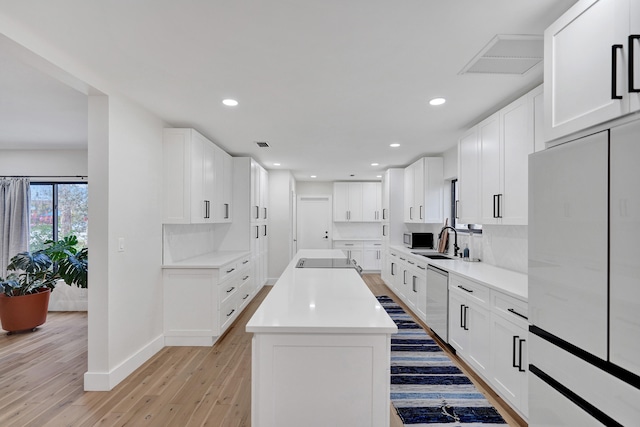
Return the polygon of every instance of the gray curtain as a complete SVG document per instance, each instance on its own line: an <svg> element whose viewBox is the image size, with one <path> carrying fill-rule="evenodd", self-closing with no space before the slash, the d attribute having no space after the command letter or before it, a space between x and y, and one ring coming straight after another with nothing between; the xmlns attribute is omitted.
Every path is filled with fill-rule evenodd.
<svg viewBox="0 0 640 427"><path fill-rule="evenodd" d="M8 179L0 178L0 277L6 277L6 268L11 257L20 252L28 250L29 236L29 212L30 190L30 180L27 178L16 178Z"/></svg>

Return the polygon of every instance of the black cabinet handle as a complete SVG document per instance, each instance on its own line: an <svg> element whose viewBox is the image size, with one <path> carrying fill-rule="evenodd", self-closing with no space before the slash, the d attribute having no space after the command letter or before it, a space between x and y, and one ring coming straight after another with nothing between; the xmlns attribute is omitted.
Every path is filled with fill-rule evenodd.
<svg viewBox="0 0 640 427"><path fill-rule="evenodd" d="M519 339L519 343L518 345L519 349L518 368L519 372L525 372L525 369L523 369L522 364L522 344L527 340L523 339Z"/></svg>
<svg viewBox="0 0 640 427"><path fill-rule="evenodd" d="M413 276L412 280L412 284L413 292L416 293L417 293L416 286L416 281L417 277L415 276Z"/></svg>
<svg viewBox="0 0 640 427"><path fill-rule="evenodd" d="M410 220L414 219L412 217L412 207L410 207L409 210L409 218Z"/></svg>
<svg viewBox="0 0 640 427"><path fill-rule="evenodd" d="M520 317L526 320L528 320L528 317L518 312L511 308L510 307L507 311Z"/></svg>
<svg viewBox="0 0 640 427"><path fill-rule="evenodd" d="M497 214L498 194L494 194L493 197L493 212L492 217L494 218L498 218Z"/></svg>
<svg viewBox="0 0 640 427"><path fill-rule="evenodd" d="M227 203L224 204L225 208L225 214L224 219L229 219L229 206L231 206Z"/></svg>
<svg viewBox="0 0 640 427"><path fill-rule="evenodd" d="M267 225L264 225L264 229L263 236L265 236L266 238L267 234Z"/></svg>
<svg viewBox="0 0 640 427"><path fill-rule="evenodd" d="M234 268L230 268L232 269L226 270L226 272L227 274L232 272L236 269Z"/></svg>
<svg viewBox="0 0 640 427"><path fill-rule="evenodd" d="M230 312L225 316L230 317L235 311L235 309L232 309L231 312Z"/></svg>
<svg viewBox="0 0 640 427"><path fill-rule="evenodd" d="M247 294L241 299L246 300L249 296L249 294Z"/></svg>
<svg viewBox="0 0 640 427"><path fill-rule="evenodd" d="M406 272L408 271L404 270L403 273L403 284L405 285L407 284L406 277Z"/></svg>
<svg viewBox="0 0 640 427"><path fill-rule="evenodd" d="M473 293L473 290L468 289L460 285L458 285L458 289L459 288L469 293Z"/></svg>
<svg viewBox="0 0 640 427"><path fill-rule="evenodd" d="M640 35L629 35L628 39L629 41L629 51L628 74L628 89L629 93L636 93L640 92L640 88L636 88L634 82L634 40L640 40Z"/></svg>
<svg viewBox="0 0 640 427"><path fill-rule="evenodd" d="M383 225L382 228L382 236L384 237L388 236L386 234L386 225Z"/></svg>
<svg viewBox="0 0 640 427"><path fill-rule="evenodd" d="M267 209L266 207L262 208L264 209L264 215L263 219L267 219Z"/></svg>
<svg viewBox="0 0 640 427"><path fill-rule="evenodd" d="M383 221L385 219L387 219L387 217L386 213L387 209L385 208L383 208L382 213L382 217Z"/></svg>
<svg viewBox="0 0 640 427"><path fill-rule="evenodd" d="M205 219L209 219L210 217L210 201L206 200L204 200L204 208L205 212L204 213L204 217Z"/></svg>
<svg viewBox="0 0 640 427"><path fill-rule="evenodd" d="M520 367L516 360L517 359L516 354L516 345L519 339L519 336L513 336L512 349L512 367L516 368L520 368Z"/></svg>
<svg viewBox="0 0 640 427"><path fill-rule="evenodd" d="M259 226L255 226L256 232L255 238L258 239L259 237Z"/></svg>
<svg viewBox="0 0 640 427"><path fill-rule="evenodd" d="M232 287L225 292L230 293L235 289L235 288L236 287Z"/></svg>
<svg viewBox="0 0 640 427"><path fill-rule="evenodd" d="M255 219L259 219L259 207L257 204L255 207L256 210Z"/></svg>
<svg viewBox="0 0 640 427"><path fill-rule="evenodd" d="M620 99L624 98L620 95L617 95L617 51L623 48L623 45L619 44L613 44L612 47L612 55L611 53L612 59L611 70L612 74L611 81L611 99Z"/></svg>
<svg viewBox="0 0 640 427"><path fill-rule="evenodd" d="M460 327L464 329L466 329L464 323L464 304L461 304L460 307Z"/></svg>
<svg viewBox="0 0 640 427"><path fill-rule="evenodd" d="M459 219L458 208L459 204L459 200L456 200L455 203L455 208L454 208L455 210L454 215L456 219Z"/></svg>
<svg viewBox="0 0 640 427"><path fill-rule="evenodd" d="M502 218L502 200L503 194L499 194L497 195L498 197L497 199L498 201L497 218Z"/></svg>
<svg viewBox="0 0 640 427"><path fill-rule="evenodd" d="M408 260L410 261L406 261L410 264L415 265L415 262Z"/></svg>
<svg viewBox="0 0 640 427"><path fill-rule="evenodd" d="M419 207L419 219L423 220L423 207L421 204Z"/></svg>
<svg viewBox="0 0 640 427"><path fill-rule="evenodd" d="M242 280L245 281L249 278L249 275L245 276L244 276Z"/></svg>
<svg viewBox="0 0 640 427"><path fill-rule="evenodd" d="M392 262L391 265L391 272L390 270L391 275L395 275L394 269L395 265L396 264Z"/></svg>
<svg viewBox="0 0 640 427"><path fill-rule="evenodd" d="M249 261L250 260L246 260L242 262L243 265L248 263Z"/></svg>
<svg viewBox="0 0 640 427"><path fill-rule="evenodd" d="M464 328L465 330L469 330L467 322L467 309L470 307L465 305L464 308Z"/></svg>

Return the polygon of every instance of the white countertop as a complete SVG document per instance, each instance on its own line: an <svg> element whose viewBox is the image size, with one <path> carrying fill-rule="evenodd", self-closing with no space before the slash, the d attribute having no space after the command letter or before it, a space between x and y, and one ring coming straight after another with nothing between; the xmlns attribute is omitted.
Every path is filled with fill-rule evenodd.
<svg viewBox="0 0 640 427"><path fill-rule="evenodd" d="M298 252L246 326L247 332L262 333L319 333L346 334L355 333L359 334L380 333L388 334L397 333L397 326L382 307L359 275L354 269L333 268L294 268L299 258L344 258L344 253L338 249L302 250Z"/></svg>
<svg viewBox="0 0 640 427"><path fill-rule="evenodd" d="M240 259L251 254L249 251L219 251L217 252L213 252L190 258L184 260L163 265L162 269L175 268L219 268L227 264Z"/></svg>
<svg viewBox="0 0 640 427"><path fill-rule="evenodd" d="M498 267L482 262L466 262L461 259L447 260L441 260L431 259L417 255L411 253L418 252L423 253L430 252L437 253L434 251L414 250L399 246L391 246L390 249L406 255L412 256L422 261L432 265L481 283L487 286L526 302L528 301L528 278L526 274L516 272Z"/></svg>
<svg viewBox="0 0 640 427"><path fill-rule="evenodd" d="M382 238L381 237L375 238L360 238L355 237L351 238L332 238L333 241L353 241L372 242L370 241L377 242L382 240Z"/></svg>

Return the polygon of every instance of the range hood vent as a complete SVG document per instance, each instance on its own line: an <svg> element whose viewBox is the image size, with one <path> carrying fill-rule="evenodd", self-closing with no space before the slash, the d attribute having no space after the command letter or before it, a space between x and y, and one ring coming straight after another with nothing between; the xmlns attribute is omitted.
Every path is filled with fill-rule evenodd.
<svg viewBox="0 0 640 427"><path fill-rule="evenodd" d="M527 73L537 65L542 62L544 50L543 36L539 35L496 35L463 69L459 74L500 74L523 75Z"/></svg>

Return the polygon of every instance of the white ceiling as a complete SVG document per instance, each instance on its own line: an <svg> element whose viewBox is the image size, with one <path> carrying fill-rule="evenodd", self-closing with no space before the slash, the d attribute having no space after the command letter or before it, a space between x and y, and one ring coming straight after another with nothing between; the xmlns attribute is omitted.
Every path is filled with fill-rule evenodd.
<svg viewBox="0 0 640 427"><path fill-rule="evenodd" d="M458 74L497 34L542 34L545 28L573 4L576 0L322 0L221 1L129 0L91 1L82 0L22 1L0 0L0 17L27 30L101 79L175 126L194 127L233 155L252 155L268 169L290 169L298 180L309 180L312 173L320 180L373 179L388 167L404 166L422 155L438 154L452 147L466 128L540 83L543 77L540 64L523 76L488 74ZM86 146L86 96L0 50L0 149L33 148L69 148ZM427 100L437 96L447 97L446 105L431 107ZM222 98L236 98L240 104L232 108L221 105ZM267 141L272 148L257 148L255 141ZM389 148L391 142L401 143L401 148Z"/></svg>

